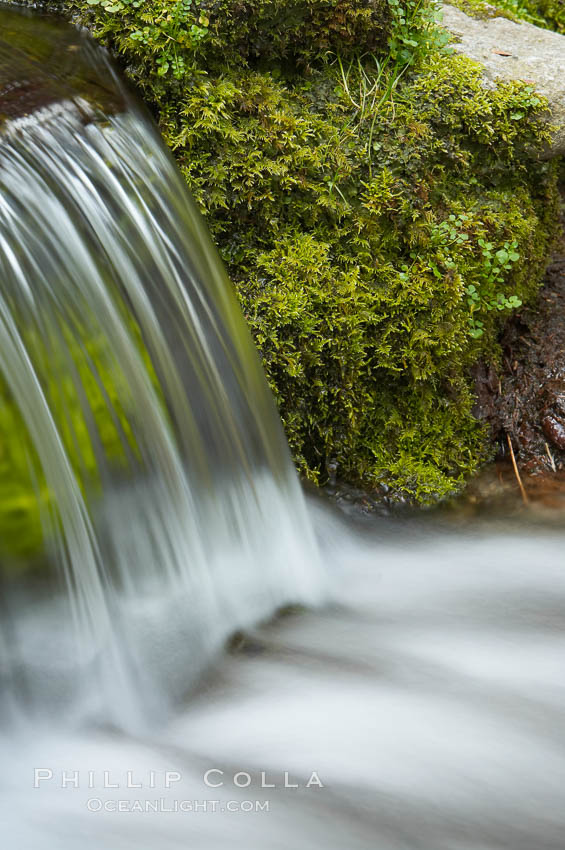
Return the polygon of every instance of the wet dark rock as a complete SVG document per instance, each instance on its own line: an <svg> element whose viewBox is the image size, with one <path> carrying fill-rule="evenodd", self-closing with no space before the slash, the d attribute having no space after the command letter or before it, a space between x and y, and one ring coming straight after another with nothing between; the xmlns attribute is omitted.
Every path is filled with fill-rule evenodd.
<svg viewBox="0 0 565 850"><path fill-rule="evenodd" d="M238 630L228 639L226 647L227 651L231 654L242 654L252 656L261 654L264 650L264 645L252 635L242 630Z"/></svg>
<svg viewBox="0 0 565 850"><path fill-rule="evenodd" d="M565 237L563 235L546 273L543 286L535 304L518 312L507 325L502 336L503 358L498 368L482 363L477 366L474 373L477 398L474 415L490 424L493 436L499 447L499 458L508 455L508 436L510 437L518 464L526 474L553 474L565 469Z"/></svg>
<svg viewBox="0 0 565 850"><path fill-rule="evenodd" d="M541 424L543 432L547 439L561 450L565 450L565 380L557 379L545 384L539 394L539 406L541 410Z"/></svg>
<svg viewBox="0 0 565 850"><path fill-rule="evenodd" d="M83 120L89 121L93 109L108 114L124 110L126 104L112 82L110 66L99 60L103 49L94 47L84 34L72 27L61 28L60 21L52 16L37 13L32 14L28 10L0 8L0 132L5 122L23 118L57 104L71 102L78 108Z"/></svg>
<svg viewBox="0 0 565 850"><path fill-rule="evenodd" d="M328 482L331 487L335 487L336 483L338 466L337 462L333 459L327 463Z"/></svg>
<svg viewBox="0 0 565 850"><path fill-rule="evenodd" d="M550 415L546 415L542 421L542 429L545 435L554 445L563 450L565 450L565 426L563 421L557 419Z"/></svg>

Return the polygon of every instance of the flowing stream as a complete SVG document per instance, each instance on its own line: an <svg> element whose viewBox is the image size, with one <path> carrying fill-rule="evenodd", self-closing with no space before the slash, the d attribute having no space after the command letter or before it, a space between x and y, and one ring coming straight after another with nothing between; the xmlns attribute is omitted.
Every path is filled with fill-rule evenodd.
<svg viewBox="0 0 565 850"><path fill-rule="evenodd" d="M174 164L147 115L117 77L105 54L70 26L0 8L0 523L2 578L0 633L0 835L11 850L218 848L450 849L563 850L565 833L564 670L565 659L563 537L555 526L470 523L462 530L435 517L360 522L301 492L258 359L225 273Z"/></svg>

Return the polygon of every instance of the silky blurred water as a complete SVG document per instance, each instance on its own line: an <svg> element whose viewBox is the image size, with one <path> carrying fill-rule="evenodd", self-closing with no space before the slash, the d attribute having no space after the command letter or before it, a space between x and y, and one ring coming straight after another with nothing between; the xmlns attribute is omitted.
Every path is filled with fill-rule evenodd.
<svg viewBox="0 0 565 850"><path fill-rule="evenodd" d="M433 522L383 520L361 528L317 504L309 506L331 585L331 602L316 611L297 611L246 632L238 650L220 655L172 716L136 735L85 724L84 719L62 725L47 711L30 726L23 718L2 742L3 834L9 847L66 850L74 846L126 848L276 848L388 850L450 850L454 848L561 849L565 825L565 682L565 577L562 565L563 535L545 529L468 526L464 532L449 531Z"/></svg>

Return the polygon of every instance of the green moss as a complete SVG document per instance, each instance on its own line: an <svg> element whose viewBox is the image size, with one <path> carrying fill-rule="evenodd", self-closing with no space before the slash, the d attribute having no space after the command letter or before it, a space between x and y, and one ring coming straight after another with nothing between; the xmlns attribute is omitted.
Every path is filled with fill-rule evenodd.
<svg viewBox="0 0 565 850"><path fill-rule="evenodd" d="M202 29L200 54L221 51L225 58L227 48L234 53L238 63L242 57L247 59L278 60L285 58L301 59L307 63L329 50L351 51L364 39L369 50L386 47L391 21L391 10L386 0L296 0L259 0L243 3L238 0L215 0L190 3L185 0L183 6L189 22L191 16Z"/></svg>
<svg viewBox="0 0 565 850"><path fill-rule="evenodd" d="M89 0L89 2L47 4L77 11L95 25L99 34L108 33L118 38L121 48L158 53L159 69L163 74L170 69L178 74L195 55L201 61L212 61L220 55L222 64L240 65L242 61L266 63L283 60L308 64L330 51L353 52L362 43L370 50L386 49L394 15L393 6L386 0L226 0L159 0L155 2L141 2L137 0Z"/></svg>
<svg viewBox="0 0 565 850"><path fill-rule="evenodd" d="M554 30L561 33L565 33L565 3L561 0L495 0L491 3L486 0L451 0L452 5L456 6L471 16L485 18L501 16L517 21L522 20L543 28Z"/></svg>
<svg viewBox="0 0 565 850"><path fill-rule="evenodd" d="M537 119L543 103L528 86L506 85L492 91L482 88L478 67L460 57L438 55L430 57L379 105L389 86L386 75L363 109L357 92L370 89L381 67L372 57L361 63L327 64L299 80L250 70L202 78L183 96L181 114L164 99L158 101L161 126L207 219L235 282L281 412L293 453L302 472L318 480L330 458L337 460L341 476L370 483L385 480L422 499L449 492L484 459L487 449L484 434L471 415L473 400L466 374L479 353L493 349L502 310L489 309L500 294L525 300L536 290L549 245L555 196L552 168L527 161L526 149L545 133ZM495 278L480 242L492 245L492 256L514 243L519 258ZM471 303L466 288L472 285L480 292L480 304ZM478 326L482 321L481 338L472 338Z"/></svg>
<svg viewBox="0 0 565 850"><path fill-rule="evenodd" d="M453 491L489 454L488 438L474 418L470 368L479 356L497 358L497 332L505 316L537 291L557 220L555 168L530 156L548 135L541 119L545 104L529 85L514 83L484 88L478 65L450 53L434 23L435 8L422 3L318 3L194 4L175 2L65 2L64 6L116 51L152 109L221 250L264 362L299 470L315 481L323 480L328 461L337 460L339 476L371 485L384 481L424 502ZM294 30L282 25L286 8L291 12ZM270 39L265 28L267 19L277 21Z"/></svg>

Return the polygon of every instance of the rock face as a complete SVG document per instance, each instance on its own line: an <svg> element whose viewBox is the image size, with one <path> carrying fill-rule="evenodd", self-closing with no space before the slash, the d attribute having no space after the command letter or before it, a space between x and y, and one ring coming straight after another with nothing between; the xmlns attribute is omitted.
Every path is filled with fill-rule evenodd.
<svg viewBox="0 0 565 850"><path fill-rule="evenodd" d="M490 80L501 79L526 81L534 85L536 90L547 98L551 114L550 121L557 127L550 148L544 152L544 157L549 158L565 154L565 36L525 23L516 23L504 18L478 19L470 17L455 7L443 5L443 26L459 40L453 44L454 49L483 65L485 77Z"/></svg>
<svg viewBox="0 0 565 850"><path fill-rule="evenodd" d="M96 53L84 33L73 27L63 27L59 18L43 15L33 15L22 9L8 9L1 6L0 11L0 133L6 121L22 118L54 104L72 100L79 109L80 114L86 119L90 107L99 108L106 114L124 111L126 104L114 86L109 68L103 61L95 62Z"/></svg>

